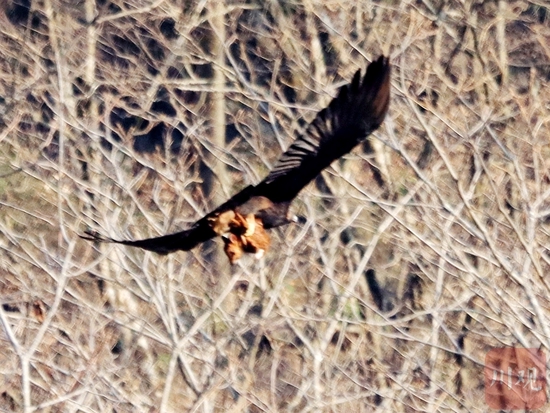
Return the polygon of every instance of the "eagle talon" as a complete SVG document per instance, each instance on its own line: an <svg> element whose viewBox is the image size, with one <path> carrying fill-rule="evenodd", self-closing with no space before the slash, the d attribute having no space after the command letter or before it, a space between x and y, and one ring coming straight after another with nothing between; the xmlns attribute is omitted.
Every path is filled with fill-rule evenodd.
<svg viewBox="0 0 550 413"><path fill-rule="evenodd" d="M245 237L249 237L253 235L255 231L256 227L256 219L253 213L247 215L245 220L246 224L246 230L244 234Z"/></svg>
<svg viewBox="0 0 550 413"><path fill-rule="evenodd" d="M263 249L259 249L254 255L255 258L259 260L260 259L265 255L265 250Z"/></svg>
<svg viewBox="0 0 550 413"><path fill-rule="evenodd" d="M235 218L235 212L232 210L228 210L221 213L218 213L213 216L207 217L208 224L216 234L222 236L230 233L231 229L231 225Z"/></svg>

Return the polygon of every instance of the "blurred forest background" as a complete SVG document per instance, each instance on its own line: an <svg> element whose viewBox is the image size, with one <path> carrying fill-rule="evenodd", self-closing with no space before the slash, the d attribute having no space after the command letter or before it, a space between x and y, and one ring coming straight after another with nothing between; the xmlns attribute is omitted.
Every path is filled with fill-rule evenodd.
<svg viewBox="0 0 550 413"><path fill-rule="evenodd" d="M483 367L485 354L493 347L514 346L550 349L550 145L550 5L544 0L492 1L460 0L288 0L4 0L0 8L0 411L177 412L482 412L489 409L484 401ZM273 247L262 261L247 257L231 268L217 239L193 251L163 256L122 246L95 245L77 237L88 228L116 238L144 238L182 230L242 187L259 182L296 135L354 74L383 52L393 63L392 100L388 118L370 140L334 164L300 194L292 209L307 222L271 231Z"/></svg>

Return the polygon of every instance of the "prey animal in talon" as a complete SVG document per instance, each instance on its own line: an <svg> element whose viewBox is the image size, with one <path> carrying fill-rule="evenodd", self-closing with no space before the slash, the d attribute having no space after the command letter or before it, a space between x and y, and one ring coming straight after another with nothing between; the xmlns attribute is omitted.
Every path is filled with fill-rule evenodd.
<svg viewBox="0 0 550 413"><path fill-rule="evenodd" d="M207 218L208 223L214 232L218 235L222 236L229 233L231 229L231 224L235 219L235 211L231 210L228 210L221 213L212 216Z"/></svg>
<svg viewBox="0 0 550 413"><path fill-rule="evenodd" d="M227 228L229 229L223 234L233 233L239 235L250 236L254 234L256 226L256 219L253 213L250 213L245 216L244 217L241 213L232 211L233 212L231 221L229 221Z"/></svg>
<svg viewBox="0 0 550 413"><path fill-rule="evenodd" d="M232 264L245 253L263 255L269 247L270 241L266 230L296 221L289 211L290 204L304 187L335 160L348 153L381 125L389 108L391 67L387 58L381 55L377 60L371 63L363 77L358 70L350 83L342 87L326 108L318 112L303 134L296 139L284 153L264 180L258 184L246 187L223 204L194 223L189 229L169 235L140 240L120 240L104 237L96 232L87 232L82 238L93 241L115 243L136 247L162 254L189 250L214 237L221 236L224 241L224 250Z"/></svg>
<svg viewBox="0 0 550 413"><path fill-rule="evenodd" d="M242 256L244 252L244 247L241 239L239 236L230 233L227 237L222 237L224 244L224 251L229 260L231 264L235 264Z"/></svg>
<svg viewBox="0 0 550 413"><path fill-rule="evenodd" d="M270 245L270 238L267 232L266 232L260 219L256 218L255 220L254 233L245 232L241 237L243 242L245 252L254 254L257 259L262 258L268 249Z"/></svg>
<svg viewBox="0 0 550 413"><path fill-rule="evenodd" d="M236 263L242 256L244 252L254 254L255 258L259 259L263 257L270 245L270 238L268 234L265 230L260 219L255 219L255 227L253 232L251 234L246 228L240 227L236 232L231 232L226 236L222 237L224 242L224 251L228 257L231 264Z"/></svg>

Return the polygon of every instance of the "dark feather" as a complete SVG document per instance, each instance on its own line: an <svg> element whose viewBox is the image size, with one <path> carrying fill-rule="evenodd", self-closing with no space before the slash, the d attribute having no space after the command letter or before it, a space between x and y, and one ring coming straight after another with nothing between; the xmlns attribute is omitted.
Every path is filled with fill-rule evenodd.
<svg viewBox="0 0 550 413"><path fill-rule="evenodd" d="M218 235L211 229L208 219L222 212L236 208L249 200L254 191L255 187L251 185L247 187L220 206L199 220L189 229L172 234L140 240L116 240L111 238L105 237L94 231L86 231L86 235L80 237L87 240L100 242L115 243L141 248L150 251L165 255L180 250L187 251L208 240Z"/></svg>
<svg viewBox="0 0 550 413"><path fill-rule="evenodd" d="M390 66L387 58L381 56L378 60L370 64L364 77L361 78L360 71L356 72L351 83L341 88L336 98L332 100L328 107L319 112L316 117L310 124L303 135L299 136L281 157L267 177L258 186L249 186L220 206L196 222L190 229L169 235L141 240L117 240L104 237L95 232L88 232L81 238L101 242L119 243L148 250L161 254L166 254L179 250L189 250L217 235L210 225L210 219L225 211L234 210L244 215L251 213L262 220L265 230L292 222L288 215L289 205L296 196L313 178L334 161L350 151L378 127L382 122L388 109L390 84Z"/></svg>
<svg viewBox="0 0 550 413"><path fill-rule="evenodd" d="M281 157L267 177L257 186L259 194L263 194L275 202L292 200L301 190L307 184L335 160L348 153L371 133L380 126L386 114L389 105L390 67L387 58L382 56L375 62L370 64L364 77L360 78L360 71L356 72L351 83L341 88L336 98L332 100L328 107L319 112L316 117L310 124L303 135L298 138Z"/></svg>
<svg viewBox="0 0 550 413"><path fill-rule="evenodd" d="M140 248L158 253L163 255L180 250L189 250L200 244L212 238L216 235L209 226L199 225L198 221L193 227L187 230L172 234L163 236L140 240L116 240L111 238L105 237L94 231L86 231L84 235L80 235L81 238L92 241L111 243L116 243Z"/></svg>

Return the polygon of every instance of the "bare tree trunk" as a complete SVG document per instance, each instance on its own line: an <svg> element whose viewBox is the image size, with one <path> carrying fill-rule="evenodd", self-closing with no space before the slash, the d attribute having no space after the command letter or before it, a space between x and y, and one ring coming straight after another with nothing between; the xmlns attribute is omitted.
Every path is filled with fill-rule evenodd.
<svg viewBox="0 0 550 413"><path fill-rule="evenodd" d="M221 1L213 1L210 6L211 17L210 21L211 31L208 48L213 59L211 64L212 86L209 94L210 106L211 133L210 138L213 147L223 148L225 144L225 134L226 130L225 115L226 106L224 93L225 83L225 76L223 72L225 58L224 45L225 32L224 21L224 13L225 3ZM225 183L225 168L221 161L210 150L204 150L203 165L201 169L201 177L203 181L203 192L210 205L217 205L224 201L228 189ZM213 285L220 282L219 276L224 274L226 266L223 257L222 251L218 248L211 248L211 243L206 243L210 248L206 252L205 259L208 263L210 271L210 280Z"/></svg>
<svg viewBox="0 0 550 413"><path fill-rule="evenodd" d="M498 0L498 16L496 26L498 35L496 38L498 42L498 49L499 63L502 76L502 85L506 86L508 82L508 55L506 41L506 21L507 17L506 15L508 7L508 2L503 0Z"/></svg>

